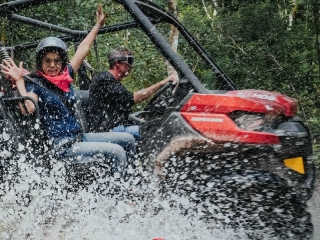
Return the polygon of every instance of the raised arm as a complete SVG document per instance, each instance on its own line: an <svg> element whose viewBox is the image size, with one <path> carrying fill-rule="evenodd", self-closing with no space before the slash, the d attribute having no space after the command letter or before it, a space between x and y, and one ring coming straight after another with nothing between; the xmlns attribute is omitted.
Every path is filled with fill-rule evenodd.
<svg viewBox="0 0 320 240"><path fill-rule="evenodd" d="M19 67L17 66L11 58L8 59L3 61L4 64L0 64L2 68L1 72L10 77L11 79L15 81L15 84L21 96L27 96L32 97L37 103L38 101L38 95L35 95L37 94L31 92L27 92L25 85L25 83L23 77L23 62L20 62ZM25 104L28 111L28 113L33 113L35 109L35 106L32 101L28 100L25 100ZM26 114L21 104L19 104L19 106L23 114Z"/></svg>
<svg viewBox="0 0 320 240"><path fill-rule="evenodd" d="M105 19L107 16L107 14L103 14L102 6L99 2L98 6L97 13L96 11L97 19L96 24L85 38L80 44L78 47L76 52L70 61L70 64L73 68L76 73L82 62L88 53L90 48L98 33L100 28L104 25Z"/></svg>

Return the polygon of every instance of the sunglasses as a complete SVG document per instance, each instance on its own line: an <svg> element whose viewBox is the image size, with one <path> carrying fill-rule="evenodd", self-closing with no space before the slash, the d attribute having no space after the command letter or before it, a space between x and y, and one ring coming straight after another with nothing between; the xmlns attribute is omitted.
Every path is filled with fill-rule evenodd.
<svg viewBox="0 0 320 240"><path fill-rule="evenodd" d="M132 55L128 55L130 56L120 57L115 58L115 60L120 61L125 63L132 68L133 66L134 60L134 56Z"/></svg>
<svg viewBox="0 0 320 240"><path fill-rule="evenodd" d="M54 64L54 65L58 65L62 63L61 59L55 59L45 58L44 60L43 58L43 63L48 66L51 65L52 61Z"/></svg>

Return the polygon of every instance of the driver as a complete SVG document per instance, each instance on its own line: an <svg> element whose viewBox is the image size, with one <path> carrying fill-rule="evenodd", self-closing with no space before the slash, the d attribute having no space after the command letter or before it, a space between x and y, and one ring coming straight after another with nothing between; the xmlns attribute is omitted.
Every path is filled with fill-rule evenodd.
<svg viewBox="0 0 320 240"><path fill-rule="evenodd" d="M89 89L89 102L91 103L89 107L89 127L91 132L103 132L107 131L114 132L126 132L132 134L136 139L140 139L139 127L130 122L128 118L131 112L132 112L131 107L136 104L141 102L149 97L169 81L174 81L175 75L173 74L155 84L154 84L147 88L134 92L130 92L121 84L121 80L125 77L128 76L133 66L134 56L127 48L116 48L110 52L108 57L109 67L108 71L101 72L95 75L92 80L92 83Z"/></svg>

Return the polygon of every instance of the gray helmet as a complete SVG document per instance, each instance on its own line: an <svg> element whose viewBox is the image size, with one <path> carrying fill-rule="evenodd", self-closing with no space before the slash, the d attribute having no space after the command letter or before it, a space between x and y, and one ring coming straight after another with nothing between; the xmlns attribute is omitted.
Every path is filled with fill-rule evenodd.
<svg viewBox="0 0 320 240"><path fill-rule="evenodd" d="M60 39L56 37L48 37L44 39L38 44L38 45L36 49L36 58L37 68L38 70L42 70L42 60L43 58L47 52L54 52L58 53L62 61L62 68L63 70L67 63L67 45Z"/></svg>

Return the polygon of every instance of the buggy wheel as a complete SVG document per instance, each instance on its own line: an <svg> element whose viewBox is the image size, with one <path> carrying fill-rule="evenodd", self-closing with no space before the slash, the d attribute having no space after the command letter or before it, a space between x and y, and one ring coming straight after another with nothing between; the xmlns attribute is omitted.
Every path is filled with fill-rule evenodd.
<svg viewBox="0 0 320 240"><path fill-rule="evenodd" d="M287 186L283 180L276 175L264 172L256 172L246 171L248 172L226 174L221 177L208 180L197 192L197 196L195 200L197 203L197 210L201 206L203 218L206 222L220 224L225 227L230 227L234 229L244 229L250 239L261 239L267 235L275 239L312 239L313 230L313 226L311 222L311 215L306 210L306 204L303 200L298 198L293 189Z"/></svg>

